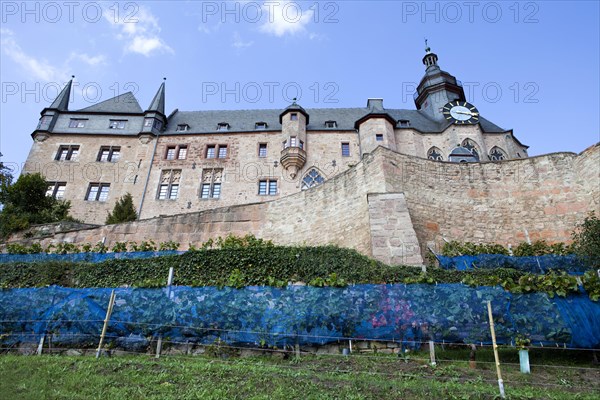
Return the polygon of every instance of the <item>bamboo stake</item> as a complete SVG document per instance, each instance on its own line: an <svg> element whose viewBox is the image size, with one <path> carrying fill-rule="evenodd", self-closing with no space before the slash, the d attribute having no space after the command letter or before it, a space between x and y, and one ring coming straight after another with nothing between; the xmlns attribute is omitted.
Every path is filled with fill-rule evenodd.
<svg viewBox="0 0 600 400"><path fill-rule="evenodd" d="M45 334L43 334L40 339L40 341L37 350L37 355L41 355L43 350L43 346L45 337Z"/></svg>
<svg viewBox="0 0 600 400"><path fill-rule="evenodd" d="M492 338L494 354L499 388L501 398L505 398L504 386L501 374L500 364L498 351L498 347L496 343L496 338L493 319L491 303L489 300L487 304L489 320L491 334Z"/></svg>
<svg viewBox="0 0 600 400"><path fill-rule="evenodd" d="M170 266L167 282L167 297L171 299L171 287L173 279L174 272L174 268ZM160 334L158 338L156 351L155 358L160 358L160 356L162 349L162 334Z"/></svg>
<svg viewBox="0 0 600 400"><path fill-rule="evenodd" d="M115 300L116 295L115 294L115 290L113 289L111 293L106 315L102 331L101 336L96 355L96 358L99 358L102 348L106 333L108 325L113 308Z"/></svg>
<svg viewBox="0 0 600 400"><path fill-rule="evenodd" d="M430 340L429 343L430 358L430 362L432 366L436 366L435 349L433 340Z"/></svg>

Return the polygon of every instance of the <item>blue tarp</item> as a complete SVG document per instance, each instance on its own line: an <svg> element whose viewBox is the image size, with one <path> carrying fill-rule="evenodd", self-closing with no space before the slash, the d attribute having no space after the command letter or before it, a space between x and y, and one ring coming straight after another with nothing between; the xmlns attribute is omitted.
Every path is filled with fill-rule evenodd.
<svg viewBox="0 0 600 400"><path fill-rule="evenodd" d="M44 253L28 254L0 254L0 263L22 262L21 263L54 261L71 262L83 262L98 263L106 260L119 259L126 259L149 258L168 255L175 255L185 253L182 251L170 251L121 252L101 253L86 252L88 253L58 254L48 254Z"/></svg>
<svg viewBox="0 0 600 400"><path fill-rule="evenodd" d="M539 273L545 273L554 270L561 271L565 271L571 274L583 274L588 268L574 255L559 256L550 254L541 256L518 257L494 254L482 254L474 256L466 255L453 257L437 256L440 266L445 269L452 270L490 269L501 268L512 268L526 272Z"/></svg>
<svg viewBox="0 0 600 400"><path fill-rule="evenodd" d="M509 344L519 334L529 337L534 344L567 346L573 348L600 348L600 303L591 301L584 293L563 299L550 297L545 294L512 294L499 287L469 287L461 284L419 285L393 284L389 285L356 285L343 288L319 288L307 286L226 288L206 287L174 287L165 289L117 288L115 305L108 331L108 341L129 349L144 349L151 339L161 335L171 341L210 344L220 339L229 344L246 345L265 345L322 344L348 338L401 341L406 343L428 340L462 343L491 343L485 302L492 301L498 342ZM22 342L35 342L44 334L50 334L54 344L68 346L97 345L112 288L77 289L57 287L0 290L0 339L3 348Z"/></svg>

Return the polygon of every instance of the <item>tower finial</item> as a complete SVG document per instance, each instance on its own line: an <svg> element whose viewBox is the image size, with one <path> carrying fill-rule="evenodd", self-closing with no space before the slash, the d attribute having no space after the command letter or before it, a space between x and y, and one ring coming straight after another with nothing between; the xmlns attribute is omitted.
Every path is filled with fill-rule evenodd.
<svg viewBox="0 0 600 400"><path fill-rule="evenodd" d="M429 46L428 45L428 39L426 38L424 39L425 43L425 49L426 53L430 53L431 51L429 50L431 50Z"/></svg>

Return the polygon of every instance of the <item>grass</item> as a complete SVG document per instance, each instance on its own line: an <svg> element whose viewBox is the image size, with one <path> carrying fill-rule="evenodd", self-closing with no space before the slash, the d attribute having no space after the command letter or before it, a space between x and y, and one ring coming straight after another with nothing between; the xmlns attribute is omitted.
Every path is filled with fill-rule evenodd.
<svg viewBox="0 0 600 400"><path fill-rule="evenodd" d="M84 356L28 356L6 355L0 356L0 395L6 399L211 399L493 399L499 397L494 364L489 361L491 352L479 350L477 369L470 369L468 363L457 359L468 360L461 351L447 350L438 352L440 361L435 368L427 364L428 352L414 353L406 360L395 356L374 354L345 357L332 355L283 359L275 357L231 358L226 359L201 356L163 356L160 360L145 355L95 358ZM600 386L600 368L593 368L588 357L550 357L558 362L554 366L532 366L532 375L519 374L518 366L510 362L502 366L507 396L512 399L596 399ZM531 357L534 365L537 357Z"/></svg>

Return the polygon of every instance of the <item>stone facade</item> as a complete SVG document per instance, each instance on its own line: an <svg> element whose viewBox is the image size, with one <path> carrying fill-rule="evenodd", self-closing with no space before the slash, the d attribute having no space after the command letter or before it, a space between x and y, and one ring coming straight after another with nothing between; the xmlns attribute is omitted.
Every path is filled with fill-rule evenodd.
<svg viewBox="0 0 600 400"><path fill-rule="evenodd" d="M556 153L527 159L498 162L460 164L433 161L405 155L380 147L362 159L357 165L313 188L267 202L232 206L56 234L42 240L43 245L64 241L75 243L96 242L104 239L108 247L118 241L139 241L151 239L157 242L173 240L181 243L182 248L228 234L243 235L251 233L279 244L332 244L349 247L388 263L420 265L428 247L441 245L445 239L486 243L515 244L526 239L526 230L531 240L543 239L549 242L569 241L572 230L591 211L600 212L600 145L595 145L578 155L571 153Z"/></svg>

